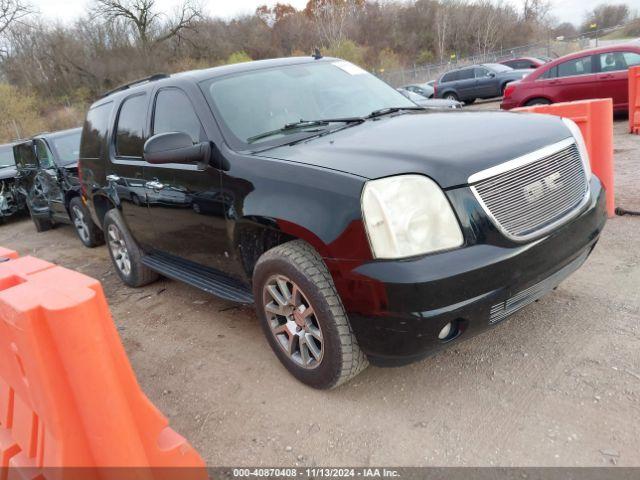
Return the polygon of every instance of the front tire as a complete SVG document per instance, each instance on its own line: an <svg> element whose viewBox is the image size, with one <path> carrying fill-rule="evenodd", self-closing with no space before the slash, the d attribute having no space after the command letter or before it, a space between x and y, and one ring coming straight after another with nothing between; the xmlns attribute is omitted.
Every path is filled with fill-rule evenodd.
<svg viewBox="0 0 640 480"><path fill-rule="evenodd" d="M142 262L143 253L129 232L120 213L117 209L112 209L107 212L104 221L104 230L110 256L115 267L117 274L126 285L133 287L140 287L148 284L154 281L159 277L158 273L145 266Z"/></svg>
<svg viewBox="0 0 640 480"><path fill-rule="evenodd" d="M69 215L72 222L81 241L86 247L91 248L104 244L104 237L102 232L92 220L89 211L86 206L82 201L80 197L73 197L69 204Z"/></svg>
<svg viewBox="0 0 640 480"><path fill-rule="evenodd" d="M331 276L321 257L311 246L299 239L273 248L262 255L256 265L253 276L253 288L257 314L272 349L285 368L302 383L318 389L333 388L350 380L367 367L368 361L360 349Z"/></svg>

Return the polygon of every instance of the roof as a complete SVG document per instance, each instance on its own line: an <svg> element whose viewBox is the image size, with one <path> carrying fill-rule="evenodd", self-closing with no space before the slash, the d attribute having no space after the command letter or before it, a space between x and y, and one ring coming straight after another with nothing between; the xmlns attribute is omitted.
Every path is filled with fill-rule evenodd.
<svg viewBox="0 0 640 480"><path fill-rule="evenodd" d="M162 74L158 74L117 87L104 95L93 104L96 105L106 99L123 92L129 93L144 88L151 82L163 82L169 79L185 79L197 83L201 81L224 76L276 67L283 67L292 65L309 64L321 62L332 62L340 59L329 57L324 57L317 59L311 56L307 57L291 57L271 59L255 61L226 65L203 69L181 72L169 75Z"/></svg>
<svg viewBox="0 0 640 480"><path fill-rule="evenodd" d="M615 51L627 51L631 49L636 52L640 53L640 44L636 43L623 43L604 46L601 47L583 50L560 57L554 59L546 64L545 65L560 63L569 59L578 58L580 57Z"/></svg>
<svg viewBox="0 0 640 480"><path fill-rule="evenodd" d="M63 136L74 133L79 133L82 131L82 127L77 127L69 129L52 132L42 132L33 136L32 139L39 138L55 138Z"/></svg>

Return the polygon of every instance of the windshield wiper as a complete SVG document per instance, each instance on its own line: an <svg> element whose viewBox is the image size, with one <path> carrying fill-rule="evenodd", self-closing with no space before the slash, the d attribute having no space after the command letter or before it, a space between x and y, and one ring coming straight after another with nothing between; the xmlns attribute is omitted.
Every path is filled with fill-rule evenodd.
<svg viewBox="0 0 640 480"><path fill-rule="evenodd" d="M424 108L417 106L413 107L412 105L407 107L387 107L373 111L366 118L373 118L394 113L401 111L424 110Z"/></svg>
<svg viewBox="0 0 640 480"><path fill-rule="evenodd" d="M311 120L301 120L297 122L288 123L278 129L262 133L248 138L246 143L252 143L258 140L289 131L306 128L327 126L332 123L351 123L358 122L360 123L365 121L365 119L361 117L348 117L344 118L327 119ZM312 130L309 132L315 132L320 130Z"/></svg>

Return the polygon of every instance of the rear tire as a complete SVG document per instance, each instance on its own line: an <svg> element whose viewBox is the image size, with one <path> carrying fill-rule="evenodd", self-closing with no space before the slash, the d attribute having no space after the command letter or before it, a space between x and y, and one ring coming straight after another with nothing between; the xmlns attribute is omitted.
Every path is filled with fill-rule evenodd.
<svg viewBox="0 0 640 480"><path fill-rule="evenodd" d="M104 230L110 256L118 275L125 284L132 287L140 287L151 283L159 278L159 274L142 264L141 260L144 254L135 241L129 232L120 213L117 209L111 209L106 214L104 220Z"/></svg>
<svg viewBox="0 0 640 480"><path fill-rule="evenodd" d="M282 364L295 378L309 386L320 389L333 388L352 379L368 366L368 360L360 348L330 274L320 255L308 244L298 239L275 247L262 255L256 265L253 276L253 290L257 314L272 349Z"/></svg>
<svg viewBox="0 0 640 480"><path fill-rule="evenodd" d="M91 248L104 244L104 237L103 233L93 221L91 218L90 213L86 206L82 201L80 197L73 197L69 204L69 216L81 241L86 247Z"/></svg>
<svg viewBox="0 0 640 480"><path fill-rule="evenodd" d="M526 106L545 105L548 105L552 103L552 102L547 99L543 98L536 98L531 100L529 100L526 104Z"/></svg>
<svg viewBox="0 0 640 480"><path fill-rule="evenodd" d="M443 97L444 99L449 100L455 101L459 101L459 99L457 95L453 92L447 92Z"/></svg>

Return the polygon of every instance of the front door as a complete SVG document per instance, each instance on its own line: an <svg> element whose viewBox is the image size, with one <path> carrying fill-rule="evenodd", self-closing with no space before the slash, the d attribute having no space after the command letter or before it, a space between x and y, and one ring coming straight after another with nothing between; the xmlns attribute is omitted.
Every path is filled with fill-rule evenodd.
<svg viewBox="0 0 640 480"><path fill-rule="evenodd" d="M233 276L239 276L230 251L225 218L225 213L230 204L222 190L220 171L207 164L173 164L153 165L145 163L148 203L155 231L154 249L209 267ZM184 91L175 87L164 87L156 91L153 110L152 135L170 132L181 132L190 135L194 143L208 141L203 125L191 101Z"/></svg>
<svg viewBox="0 0 640 480"><path fill-rule="evenodd" d="M34 139L35 148L39 165L39 169L36 175L34 186L42 191L43 197L42 204L46 204L51 216L60 220L68 220L68 214L66 210L64 199L64 193L60 185L57 168L54 162L52 153L46 142L42 138Z"/></svg>
<svg viewBox="0 0 640 480"><path fill-rule="evenodd" d="M640 54L635 52L628 52L617 51L598 54L599 61L595 63L599 69L598 78L598 98L612 98L614 110L623 110L628 108L628 71L629 67L640 64Z"/></svg>

